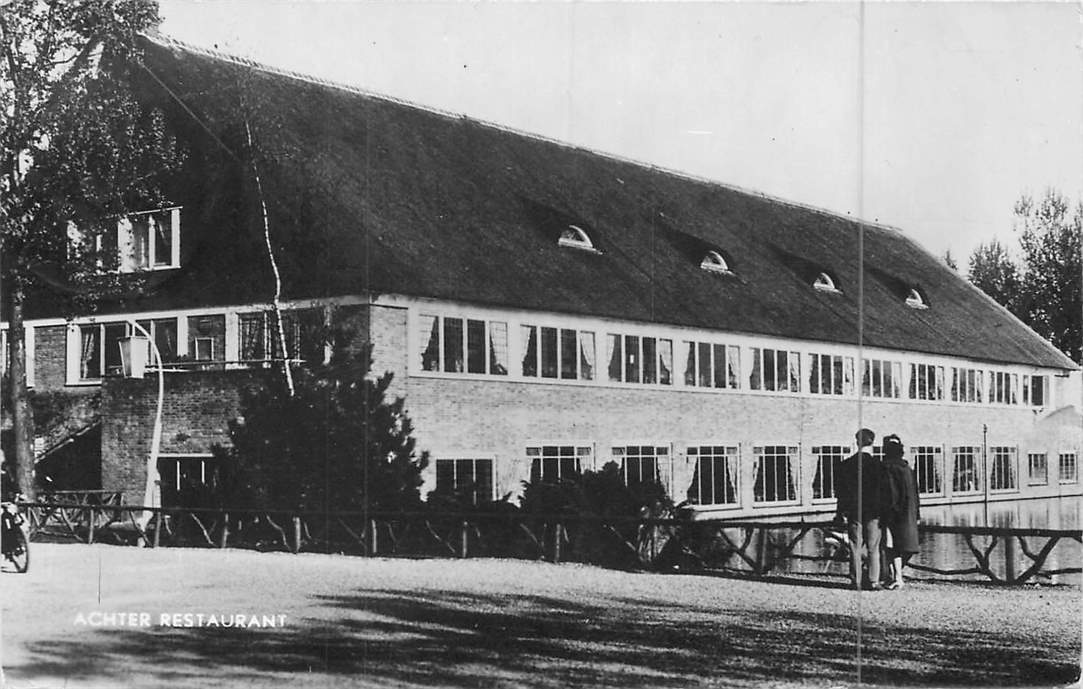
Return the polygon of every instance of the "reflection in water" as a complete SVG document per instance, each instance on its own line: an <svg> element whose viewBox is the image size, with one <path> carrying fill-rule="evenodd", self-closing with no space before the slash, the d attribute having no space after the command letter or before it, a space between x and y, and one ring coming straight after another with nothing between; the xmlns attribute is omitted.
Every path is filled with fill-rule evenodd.
<svg viewBox="0 0 1083 689"><path fill-rule="evenodd" d="M1080 530L1080 511L1083 506L1083 497L1069 497L1023 500L1006 502L978 503L921 507L922 524L960 526L988 526L996 528L1023 528L1065 530ZM962 535L924 533L922 537L921 550L914 558L913 563L944 569L962 569L975 565L975 559ZM1047 570L1081 566L1083 562L1083 547L1078 541L1062 539L1051 552L1043 568ZM1000 541L989 558L994 572L1003 577L1006 570L1006 545ZM1020 549L1016 548L1014 555L1015 573L1021 573L1033 563ZM1045 544L1046 538L1026 537L1028 550L1035 554ZM1054 577L1057 583L1080 583L1080 575L1074 574ZM983 550L991 541L991 537L974 537L973 544Z"/></svg>
<svg viewBox="0 0 1083 689"><path fill-rule="evenodd" d="M927 525L1068 530L1080 530L1083 497L1068 497L1024 500L1005 502L927 506L921 508L921 524ZM960 570L976 567L976 559L962 535L921 533L920 553L913 557L911 563L945 570ZM1043 570L1083 567L1083 545L1073 539L1061 539L1046 559ZM797 555L813 556L830 555L834 548L832 541L823 537L819 530L813 530L794 550ZM829 564L804 561L790 561L785 565L789 571L846 573L848 568L843 559ZM990 553L990 566L998 576L1005 577L1007 548L1001 539ZM1019 575L1033 564L1016 542L1012 547L1014 551L1014 572ZM1081 578L1078 573L1039 579L1041 583L1080 584ZM1025 537L1027 550L1035 554L1046 544L1047 538ZM907 577L928 578L944 578L938 574L908 569ZM973 537L972 543L983 553L991 541L991 537ZM987 580L983 574L952 575L956 578ZM781 534L775 537L784 543L787 539Z"/></svg>

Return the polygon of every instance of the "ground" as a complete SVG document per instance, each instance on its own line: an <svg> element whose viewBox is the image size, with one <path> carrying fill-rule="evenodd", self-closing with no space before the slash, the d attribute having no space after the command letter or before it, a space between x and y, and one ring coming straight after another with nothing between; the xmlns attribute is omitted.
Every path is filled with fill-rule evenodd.
<svg viewBox="0 0 1083 689"><path fill-rule="evenodd" d="M760 581L704 575L628 573L578 565L500 560L412 560L218 550L144 549L95 545L35 544L29 574L0 574L2 664L9 687L349 687L538 687L853 686L859 683L914 686L1057 686L1078 680L1083 602L1078 586L1004 588L959 583L913 583L900 591L859 593L843 588L840 580L795 578ZM203 627L162 627L160 615L205 615ZM208 626L210 615L236 622L235 614L259 615L260 627ZM137 613L103 626L102 613ZM264 616L286 615L280 626L263 628Z"/></svg>

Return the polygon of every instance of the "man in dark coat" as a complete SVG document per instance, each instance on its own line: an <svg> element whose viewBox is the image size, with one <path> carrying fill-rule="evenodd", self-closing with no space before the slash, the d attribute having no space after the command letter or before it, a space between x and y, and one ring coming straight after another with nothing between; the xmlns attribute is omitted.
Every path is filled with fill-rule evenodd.
<svg viewBox="0 0 1083 689"><path fill-rule="evenodd" d="M882 472L880 463L873 457L872 450L875 434L870 429L862 428L855 436L859 450L839 464L834 475L834 488L837 501L836 519L848 524L851 546L851 582L855 588L860 585L863 561L862 550L866 550L867 572L867 587L875 591L881 588L881 527L880 523L881 511Z"/></svg>

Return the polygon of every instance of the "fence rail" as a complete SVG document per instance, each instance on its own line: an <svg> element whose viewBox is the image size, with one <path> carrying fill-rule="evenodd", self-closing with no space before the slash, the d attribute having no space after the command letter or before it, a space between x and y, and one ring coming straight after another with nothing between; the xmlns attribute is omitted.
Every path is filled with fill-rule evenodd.
<svg viewBox="0 0 1083 689"><path fill-rule="evenodd" d="M32 540L67 540L162 547L242 548L296 552L336 552L370 556L503 557L585 562L631 568L731 571L760 577L784 571L847 576L849 554L846 531L830 521L690 521L682 519L653 519L581 517L519 513L440 513L310 512L158 508L102 502L55 500L23 503ZM947 577L980 576L995 583L1014 584L1081 572L1081 566L1047 568L1053 548L1066 540L1083 544L1083 531L921 525L923 535L953 535L961 538L974 563L967 567L937 567L914 558L908 566L915 571Z"/></svg>

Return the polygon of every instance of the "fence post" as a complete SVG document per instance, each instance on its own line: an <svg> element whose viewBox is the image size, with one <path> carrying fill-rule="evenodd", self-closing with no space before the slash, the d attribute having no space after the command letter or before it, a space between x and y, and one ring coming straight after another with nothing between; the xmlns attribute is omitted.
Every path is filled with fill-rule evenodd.
<svg viewBox="0 0 1083 689"><path fill-rule="evenodd" d="M160 539L162 528L163 512L159 511L154 514L155 525L155 529L153 543L153 548L158 548L160 544Z"/></svg>
<svg viewBox="0 0 1083 689"><path fill-rule="evenodd" d="M368 524L369 536L369 556L376 556L378 551L377 536L377 527L375 519L370 519Z"/></svg>
<svg viewBox="0 0 1083 689"><path fill-rule="evenodd" d="M88 506L87 509L89 525L88 526L88 544L93 544L94 540L95 518L95 513L93 507Z"/></svg>
<svg viewBox="0 0 1083 689"><path fill-rule="evenodd" d="M301 521L299 516L292 517L294 533L294 545L293 552L298 553L301 548Z"/></svg>
<svg viewBox="0 0 1083 689"><path fill-rule="evenodd" d="M226 549L229 535L229 512L224 513L224 518L222 531L220 539L220 548Z"/></svg>
<svg viewBox="0 0 1083 689"><path fill-rule="evenodd" d="M756 547L755 568L755 574L762 577L764 570L767 541L767 533L766 528L761 527L759 530L759 539Z"/></svg>
<svg viewBox="0 0 1083 689"><path fill-rule="evenodd" d="M1005 579L1007 583L1013 583L1017 575L1016 570L1016 537L1010 536L1005 536Z"/></svg>
<svg viewBox="0 0 1083 689"><path fill-rule="evenodd" d="M561 546L562 524L558 521L553 530L553 547L552 562L555 564L559 564L561 555Z"/></svg>
<svg viewBox="0 0 1083 689"><path fill-rule="evenodd" d="M460 558L468 558L468 528L469 526L467 521L463 519L461 526L461 543Z"/></svg>

